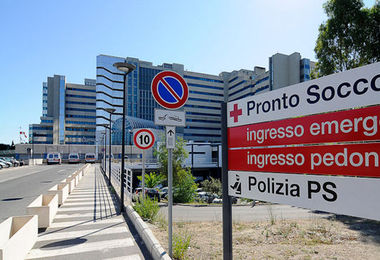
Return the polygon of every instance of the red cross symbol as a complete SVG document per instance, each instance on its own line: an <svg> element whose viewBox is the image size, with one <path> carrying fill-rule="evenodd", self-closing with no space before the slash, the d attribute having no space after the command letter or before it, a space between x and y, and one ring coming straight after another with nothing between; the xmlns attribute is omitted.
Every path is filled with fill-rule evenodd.
<svg viewBox="0 0 380 260"><path fill-rule="evenodd" d="M234 104L234 108L233 111L230 111L230 117L234 117L234 122L236 123L238 120L238 118L241 114L242 116L242 109L240 109L238 108L238 104Z"/></svg>

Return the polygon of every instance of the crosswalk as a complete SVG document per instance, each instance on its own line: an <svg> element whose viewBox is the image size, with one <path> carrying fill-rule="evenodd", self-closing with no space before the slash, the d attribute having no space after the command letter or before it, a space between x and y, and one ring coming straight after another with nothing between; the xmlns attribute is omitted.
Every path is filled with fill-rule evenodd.
<svg viewBox="0 0 380 260"><path fill-rule="evenodd" d="M120 259L135 260L148 258L140 250L123 217L117 214L118 208L114 195L109 192L107 185L102 175L97 167L93 167L83 178L58 211L51 226L44 232L40 233L37 241L34 247L29 253L26 259L109 259L115 260Z"/></svg>

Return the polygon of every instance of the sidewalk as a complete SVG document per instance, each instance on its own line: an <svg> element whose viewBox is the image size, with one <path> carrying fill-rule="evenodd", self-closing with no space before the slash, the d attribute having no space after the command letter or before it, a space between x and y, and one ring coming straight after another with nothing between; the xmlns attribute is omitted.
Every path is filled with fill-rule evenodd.
<svg viewBox="0 0 380 260"><path fill-rule="evenodd" d="M142 252L124 219L122 215L118 215L118 203L114 195L110 194L106 182L97 166L91 166L90 169L64 203L59 209L51 225L46 231L39 234L37 241L32 249L29 253L26 259L124 259L146 259L147 255Z"/></svg>

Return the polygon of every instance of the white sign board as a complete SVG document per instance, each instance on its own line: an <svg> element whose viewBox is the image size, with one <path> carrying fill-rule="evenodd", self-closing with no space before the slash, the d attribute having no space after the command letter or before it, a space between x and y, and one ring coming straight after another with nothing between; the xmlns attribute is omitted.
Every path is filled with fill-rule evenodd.
<svg viewBox="0 0 380 260"><path fill-rule="evenodd" d="M186 122L185 119L185 112L183 111L164 110L162 109L155 109L154 121L156 125L171 126L175 126L184 127Z"/></svg>
<svg viewBox="0 0 380 260"><path fill-rule="evenodd" d="M380 96L380 62L376 63L309 81L257 95L245 98L228 103L227 108L228 127L231 127L269 121L314 114L379 104Z"/></svg>
<svg viewBox="0 0 380 260"><path fill-rule="evenodd" d="M380 179L372 178L356 178L350 177L328 176L289 174L282 174L258 172L229 171L229 195L233 196L273 202L324 211L333 213L342 214L365 218L380 220L380 204L378 201L380 197Z"/></svg>
<svg viewBox="0 0 380 260"><path fill-rule="evenodd" d="M176 141L175 143L176 136L175 127L173 126L166 126L166 148L169 149L174 149Z"/></svg>

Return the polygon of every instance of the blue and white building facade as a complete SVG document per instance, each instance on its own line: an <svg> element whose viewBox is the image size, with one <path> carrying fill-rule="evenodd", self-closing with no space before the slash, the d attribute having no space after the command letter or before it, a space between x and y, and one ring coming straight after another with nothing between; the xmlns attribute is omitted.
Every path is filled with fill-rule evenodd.
<svg viewBox="0 0 380 260"><path fill-rule="evenodd" d="M52 77L48 77L46 82L43 82L42 91L42 116L39 124L31 124L29 127L29 142L36 144L81 144L95 145L96 117L96 81L91 79L85 79L85 85L79 84L66 83L65 76L59 75L55 75Z"/></svg>
<svg viewBox="0 0 380 260"><path fill-rule="evenodd" d="M135 70L127 75L126 80L127 97L126 108L127 123L126 140L127 144L132 144L132 138L133 124L139 121L142 126L147 125L154 120L154 108L160 107L153 98L151 91L151 82L156 74L165 70L171 70L181 75L187 83L189 88L189 99L182 109L186 112L186 128L177 128L177 132L186 140L197 142L221 142L221 102L226 101L231 101L245 97L255 95L278 88L301 82L310 79L310 73L313 63L306 59L301 59L300 53L294 53L290 55L276 54L269 58L270 70L266 71L264 67L254 67L254 70L241 70L229 72L223 72L218 75L213 75L185 70L184 65L173 63L166 63L156 66L149 62L129 57L125 58L106 55L97 55L96 82L96 124L109 124L109 114L103 109L108 108L115 108L116 110L113 116L114 123L112 140L112 144L121 144L121 122L123 98L123 74L112 65L117 62L127 62L136 66ZM103 127L97 127L97 133L105 132Z"/></svg>

